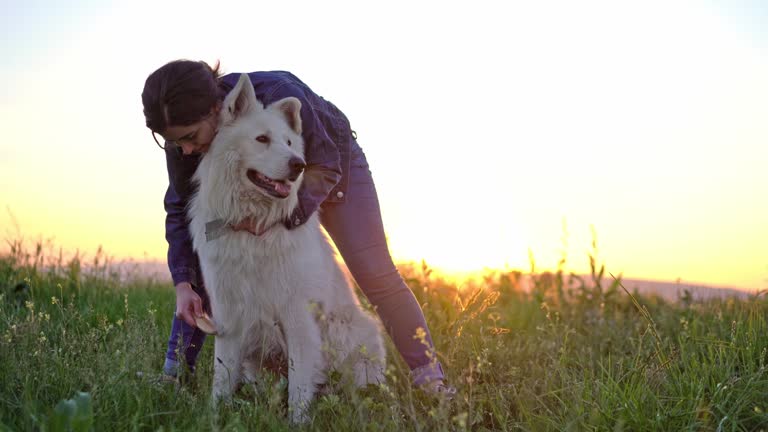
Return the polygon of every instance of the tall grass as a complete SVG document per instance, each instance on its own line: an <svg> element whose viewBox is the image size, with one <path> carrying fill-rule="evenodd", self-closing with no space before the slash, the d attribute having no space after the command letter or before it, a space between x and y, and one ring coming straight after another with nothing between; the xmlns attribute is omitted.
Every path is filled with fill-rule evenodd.
<svg viewBox="0 0 768 432"><path fill-rule="evenodd" d="M761 296L747 301L716 299L698 302L687 296L674 303L625 291L620 280L612 278L591 254L591 276L583 278L568 277L563 260L556 273L493 272L459 286L434 274L426 264L404 266L400 269L425 311L439 357L459 395L452 402L430 398L411 388L404 365L390 344L386 385L355 391L337 386L332 393L317 398L310 411L313 421L303 429L345 431L518 430L735 431L768 429L768 380L765 365L768 354L767 303ZM285 419L285 381L269 375L258 385L243 387L231 403L215 409L209 405L213 343L206 342L195 378L183 385L157 383L169 331L174 298L170 284L136 276L126 280L110 270L110 261L100 254L87 266L79 255L67 260L44 257L43 247L27 253L18 242L0 261L0 430L295 430ZM521 288L526 277L533 283L531 289Z"/></svg>

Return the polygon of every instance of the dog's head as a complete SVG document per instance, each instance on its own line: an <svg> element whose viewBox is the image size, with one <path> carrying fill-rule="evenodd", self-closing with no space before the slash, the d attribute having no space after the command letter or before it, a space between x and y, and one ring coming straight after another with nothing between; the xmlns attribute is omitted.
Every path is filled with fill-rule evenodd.
<svg viewBox="0 0 768 432"><path fill-rule="evenodd" d="M219 130L194 177L199 183L199 193L224 216L233 216L228 208L244 201L270 205L277 201L295 202L297 189L301 183L305 166L303 141L301 133L300 101L293 97L284 98L265 107L255 96L254 89L247 75L243 74L235 86L224 100L219 116Z"/></svg>

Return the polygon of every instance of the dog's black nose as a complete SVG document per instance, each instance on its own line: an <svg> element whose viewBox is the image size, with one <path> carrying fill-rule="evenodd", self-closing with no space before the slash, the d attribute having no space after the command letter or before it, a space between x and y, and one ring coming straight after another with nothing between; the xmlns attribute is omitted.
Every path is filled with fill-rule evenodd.
<svg viewBox="0 0 768 432"><path fill-rule="evenodd" d="M289 161L290 174L289 178L291 181L295 181L303 171L305 169L306 165L305 161L301 158L297 157L292 157Z"/></svg>

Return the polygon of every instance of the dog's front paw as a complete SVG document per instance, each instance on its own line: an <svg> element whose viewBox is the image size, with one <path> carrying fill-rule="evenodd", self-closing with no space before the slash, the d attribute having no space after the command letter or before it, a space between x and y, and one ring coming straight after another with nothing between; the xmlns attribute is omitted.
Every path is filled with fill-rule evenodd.
<svg viewBox="0 0 768 432"><path fill-rule="evenodd" d="M228 404L231 402L231 398L221 397L216 395L212 395L210 399L210 404L213 409L217 409L219 406Z"/></svg>
<svg viewBox="0 0 768 432"><path fill-rule="evenodd" d="M224 386L218 386L214 385L211 396L211 401L210 399L211 406L215 408L222 404L227 405L231 404L232 400L232 393Z"/></svg>
<svg viewBox="0 0 768 432"><path fill-rule="evenodd" d="M289 407L289 415L291 423L296 424L305 424L309 422L310 418L308 411L308 402L300 402Z"/></svg>

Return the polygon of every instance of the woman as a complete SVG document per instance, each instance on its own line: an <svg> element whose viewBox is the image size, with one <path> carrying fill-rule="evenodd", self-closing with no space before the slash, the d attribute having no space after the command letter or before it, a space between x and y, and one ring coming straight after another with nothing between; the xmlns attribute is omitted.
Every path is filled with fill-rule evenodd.
<svg viewBox="0 0 768 432"><path fill-rule="evenodd" d="M367 162L345 115L332 104L316 94L294 75L282 71L249 73L258 100L266 105L288 96L298 97L301 102L302 133L305 143L307 165L299 195L299 207L283 225L289 230L304 223L321 206L320 221L334 242L355 280L375 308L395 345L410 369L413 383L429 392L452 395L456 390L445 385L442 367L434 356L433 343L420 307L393 264L386 243L376 191ZM214 139L221 102L237 81L239 74L220 76L218 69L199 61L177 60L164 65L147 78L142 96L146 124L153 134L160 134L164 140L169 182L164 202L166 211L166 238L169 244L168 263L176 290L176 311L168 344L164 373L175 378L181 368L176 352L184 352L186 365L193 370L206 334L195 326L195 319L208 309L208 301L189 233L185 209L193 190L190 180L201 158ZM258 235L265 229L255 221L244 221L231 228Z"/></svg>

